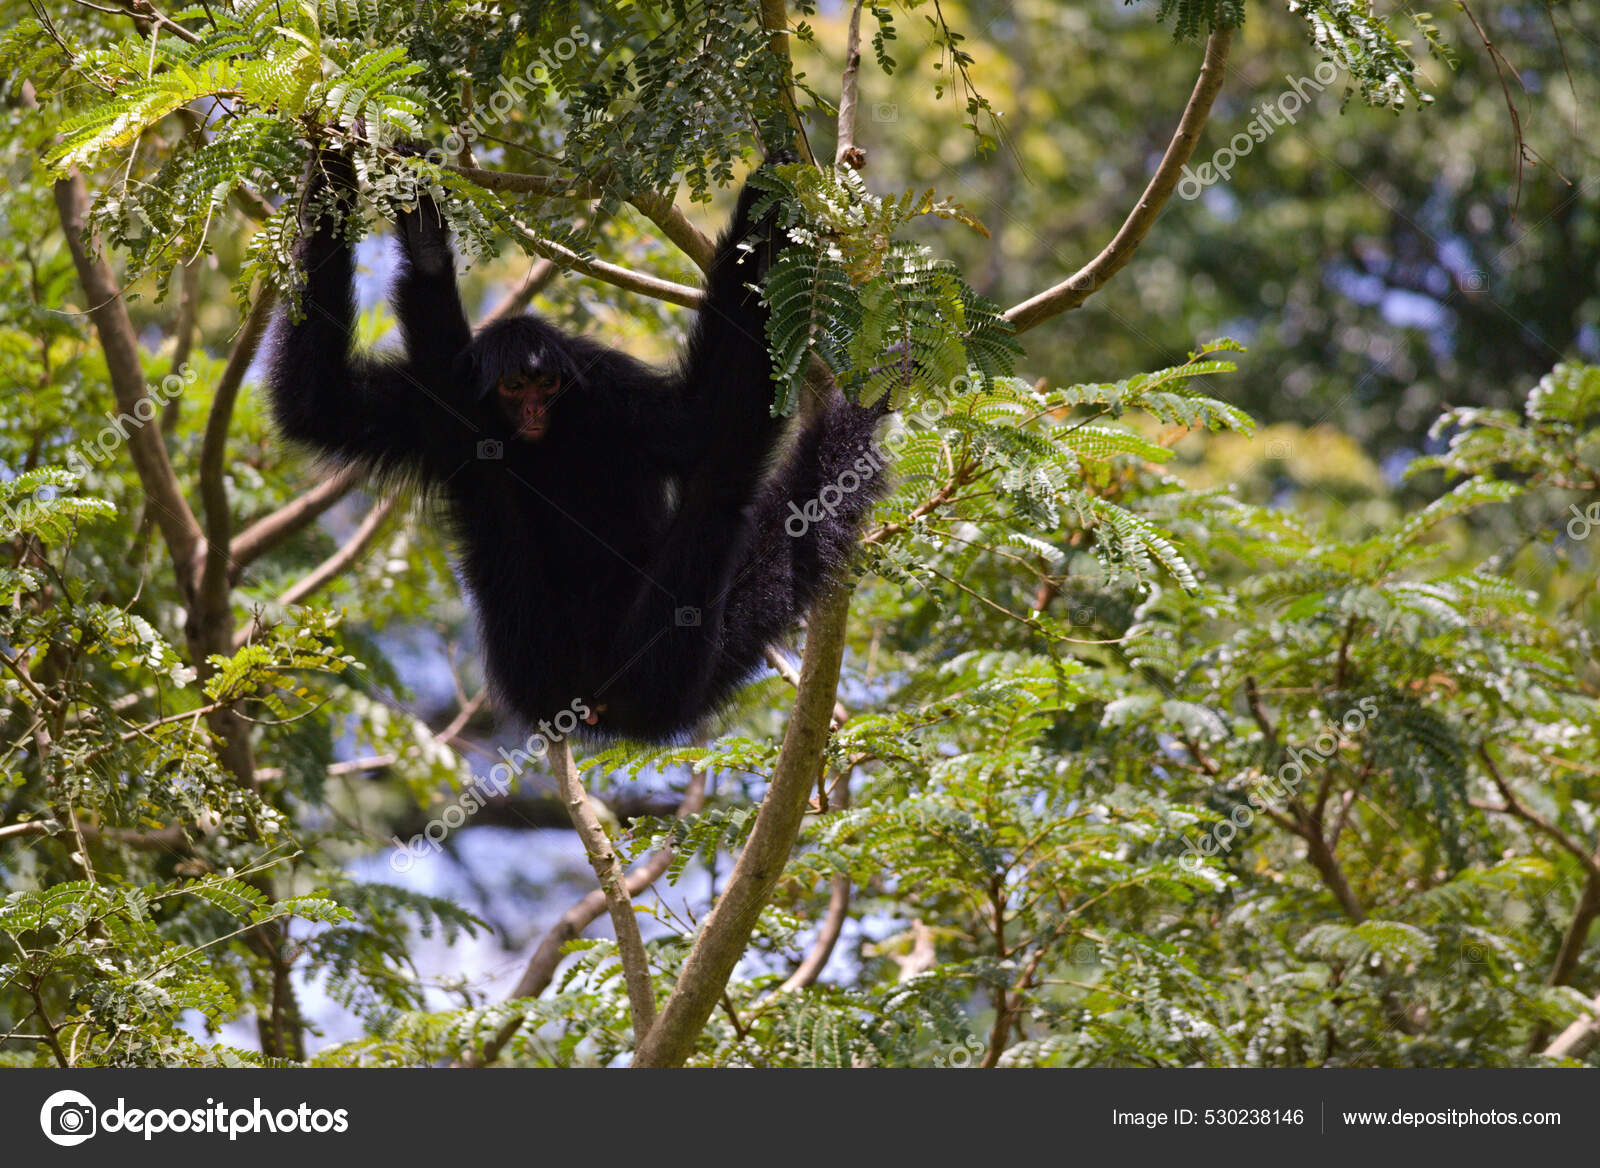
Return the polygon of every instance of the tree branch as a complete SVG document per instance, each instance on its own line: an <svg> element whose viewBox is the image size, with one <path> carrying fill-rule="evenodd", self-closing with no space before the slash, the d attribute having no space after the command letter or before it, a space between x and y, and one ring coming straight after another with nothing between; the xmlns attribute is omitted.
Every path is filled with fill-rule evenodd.
<svg viewBox="0 0 1600 1168"><path fill-rule="evenodd" d="M283 592L276 602L281 606L286 607L302 603L353 565L368 549L399 502L399 496L391 496L371 507L349 539L313 569ZM232 645L234 652L248 643L258 630L258 625L254 623L234 635Z"/></svg>
<svg viewBox="0 0 1600 1168"><path fill-rule="evenodd" d="M191 354L197 329L197 312L201 261L195 260L183 265L179 288L178 314L173 329L174 349L168 376L181 376ZM180 415L180 399L175 395L165 403L161 424L162 430L169 434L175 429Z"/></svg>
<svg viewBox="0 0 1600 1168"><path fill-rule="evenodd" d="M837 875L832 878L828 910L817 936L801 962L790 976L780 987L780 992L795 992L813 985L826 966L842 932L844 924L848 918L852 886L849 877Z"/></svg>
<svg viewBox="0 0 1600 1168"><path fill-rule="evenodd" d="M1542 1052L1545 1057L1556 1059L1575 1059L1583 1057L1600 1039L1600 995L1589 1003L1589 1013L1573 1022Z"/></svg>
<svg viewBox="0 0 1600 1168"><path fill-rule="evenodd" d="M279 603L285 606L300 604L358 560L376 538L385 522L399 504L399 496L392 495L370 508L359 526L346 542L309 573L285 591L279 599Z"/></svg>
<svg viewBox="0 0 1600 1168"><path fill-rule="evenodd" d="M821 772L843 656L852 587L847 579L833 579L811 607L798 693L771 782L752 831L722 895L704 921L656 1025L636 1048L634 1067L670 1067L680 1065L692 1054L697 1036L717 1006L724 989L745 948L758 917L780 877L800 831L810 794Z"/></svg>
<svg viewBox="0 0 1600 1168"><path fill-rule="evenodd" d="M793 132L793 145L806 162L816 166L816 161L807 138L796 100L789 41L789 33L785 0L760 0L761 25L769 32L769 49L778 58L782 80L782 93Z"/></svg>
<svg viewBox="0 0 1600 1168"><path fill-rule="evenodd" d="M621 873L621 865L600 821L594 812L566 740L558 739L551 744L550 762L574 826L581 840L600 885L612 920L628 993L636 1044L645 1041L656 1021L654 992L645 951L626 882Z"/></svg>
<svg viewBox="0 0 1600 1168"><path fill-rule="evenodd" d="M478 323L479 330L495 322L519 315L527 309L531 302L553 279L561 269L552 259L542 257L534 262L526 276Z"/></svg>
<svg viewBox="0 0 1600 1168"><path fill-rule="evenodd" d="M1208 37L1202 68L1173 138L1141 198L1107 247L1069 279L1008 309L1004 315L1018 334L1066 311L1077 308L1128 263L1177 187L1184 167L1192 155L1222 82L1233 30L1222 27Z"/></svg>
<svg viewBox="0 0 1600 1168"><path fill-rule="evenodd" d="M715 252L714 242L697 228L677 207L672 198L653 192L636 192L623 195L624 199L658 227L666 238L677 246L704 271L709 271ZM573 183L556 177L455 165L446 167L488 190L569 199L594 199L603 197L607 192L595 183Z"/></svg>
<svg viewBox="0 0 1600 1168"><path fill-rule="evenodd" d="M651 192L629 195L628 201L661 230L664 235L681 250L704 272L709 273L715 257L715 243L695 226L682 212L671 198Z"/></svg>
<svg viewBox="0 0 1600 1168"><path fill-rule="evenodd" d="M231 552L232 572L235 582L250 563L311 523L336 504L361 481L364 472L357 466L348 466L326 478L300 496L245 528L233 539Z"/></svg>
<svg viewBox="0 0 1600 1168"><path fill-rule="evenodd" d="M847 34L844 69L841 75L840 98L838 109L835 167L847 166L859 170L864 166L865 152L856 145L855 131L859 98L860 46L860 24L864 0L856 0L852 7Z"/></svg>
<svg viewBox="0 0 1600 1168"><path fill-rule="evenodd" d="M522 231L526 241L534 250L563 267L637 293L686 307L700 308L705 297L700 289L640 273L605 261L586 259L570 249L541 237L515 218L511 220Z"/></svg>
<svg viewBox="0 0 1600 1168"><path fill-rule="evenodd" d="M93 253L96 245L84 232L89 199L82 175L75 170L54 184L54 193L63 232L88 303L88 313L100 340L119 413L140 420L139 404L144 402L154 420L157 412L147 392L137 338L118 286L106 261ZM127 437L130 456L157 525L186 586L201 538L200 526L184 496L170 462L159 426L139 425L130 428Z"/></svg>
<svg viewBox="0 0 1600 1168"><path fill-rule="evenodd" d="M232 577L229 560L232 531L230 507L225 482L227 440L233 411L240 387L268 325L276 302L276 291L264 285L245 320L215 390L204 434L199 469L199 488L205 519L205 542L196 587L202 605L210 615L228 612Z"/></svg>
<svg viewBox="0 0 1600 1168"><path fill-rule="evenodd" d="M544 936L530 958L519 981L508 996L508 1001L538 997L549 985L564 956L563 949L568 942L576 939L608 908L604 890L596 888L576 902ZM666 872L673 855L671 848L661 848L628 872L625 882L630 897L638 897ZM495 1062L504 1047L521 1027L524 1019L518 1016L508 1020L485 1044L481 1054L462 1059L465 1065L482 1066ZM706 785L705 772L692 771L685 793L674 814L679 819L698 813L704 805Z"/></svg>
<svg viewBox="0 0 1600 1168"><path fill-rule="evenodd" d="M770 644L764 650L765 658L784 681L796 688L800 685L800 675L781 650ZM849 711L840 703L836 701L833 708L832 717L834 727L842 726L850 719Z"/></svg>
<svg viewBox="0 0 1600 1168"><path fill-rule="evenodd" d="M1523 821L1577 859L1591 881L1600 881L1600 857L1521 802L1501 773L1488 749L1487 742L1479 745L1478 753L1491 779L1505 803L1504 807L1486 807L1487 810L1509 814Z"/></svg>

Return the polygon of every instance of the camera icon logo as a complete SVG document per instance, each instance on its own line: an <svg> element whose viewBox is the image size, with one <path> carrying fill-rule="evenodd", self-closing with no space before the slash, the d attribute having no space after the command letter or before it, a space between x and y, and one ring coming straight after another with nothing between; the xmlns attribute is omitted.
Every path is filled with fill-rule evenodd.
<svg viewBox="0 0 1600 1168"><path fill-rule="evenodd" d="M676 627L698 627L701 623L701 610L696 607L684 606L676 609L674 616Z"/></svg>
<svg viewBox="0 0 1600 1168"><path fill-rule="evenodd" d="M483 439L478 442L476 448L476 455L479 460L501 460L504 456L504 443L497 439Z"/></svg>
<svg viewBox="0 0 1600 1168"><path fill-rule="evenodd" d="M50 1095L41 1107L40 1122L44 1134L52 1143L62 1146L75 1146L93 1137L97 1131L97 1108L84 1094L72 1090L62 1090Z"/></svg>

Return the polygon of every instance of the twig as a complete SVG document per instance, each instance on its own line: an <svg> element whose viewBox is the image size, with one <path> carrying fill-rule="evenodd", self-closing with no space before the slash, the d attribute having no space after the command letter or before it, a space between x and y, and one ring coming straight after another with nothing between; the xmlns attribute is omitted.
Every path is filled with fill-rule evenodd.
<svg viewBox="0 0 1600 1168"><path fill-rule="evenodd" d="M1511 815L1523 821L1577 859L1591 879L1600 881L1600 862L1589 849L1533 810L1522 803L1503 776L1489 751L1487 744L1483 742L1478 749L1478 754L1505 803L1503 807L1481 805L1483 810Z"/></svg>

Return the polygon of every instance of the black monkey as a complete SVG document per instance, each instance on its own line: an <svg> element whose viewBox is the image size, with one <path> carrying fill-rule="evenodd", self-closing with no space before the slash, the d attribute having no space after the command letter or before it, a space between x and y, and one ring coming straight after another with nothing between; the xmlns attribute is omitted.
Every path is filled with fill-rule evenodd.
<svg viewBox="0 0 1600 1168"><path fill-rule="evenodd" d="M679 737L729 698L762 664L764 646L784 633L852 550L860 519L882 492L885 470L871 433L884 408L862 409L838 397L799 430L775 470L768 469L785 437L785 420L771 417L772 386L759 284L781 245L776 223L749 221L758 192L748 185L716 250L702 309L675 369L659 370L588 338L571 336L531 314L492 323L474 337L459 299L451 247L437 207L427 198L398 221L401 265L392 296L404 342L403 358L354 355L353 250L326 215L301 243L304 319L280 322L273 348L269 385L281 430L337 459L419 482L441 498L459 539L461 573L476 602L491 681L504 702L533 724L575 710L601 735L663 741ZM354 197L349 160L325 153L320 165L342 201Z"/></svg>

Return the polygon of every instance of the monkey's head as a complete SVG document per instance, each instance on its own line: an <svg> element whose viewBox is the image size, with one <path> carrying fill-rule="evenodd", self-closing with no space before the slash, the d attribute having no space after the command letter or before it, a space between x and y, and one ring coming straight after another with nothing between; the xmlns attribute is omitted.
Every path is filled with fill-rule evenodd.
<svg viewBox="0 0 1600 1168"><path fill-rule="evenodd" d="M505 425L511 438L531 442L542 440L559 414L555 406L563 395L577 387L582 375L569 338L555 327L530 315L496 322L483 330L464 353L457 373L467 381L471 392Z"/></svg>

